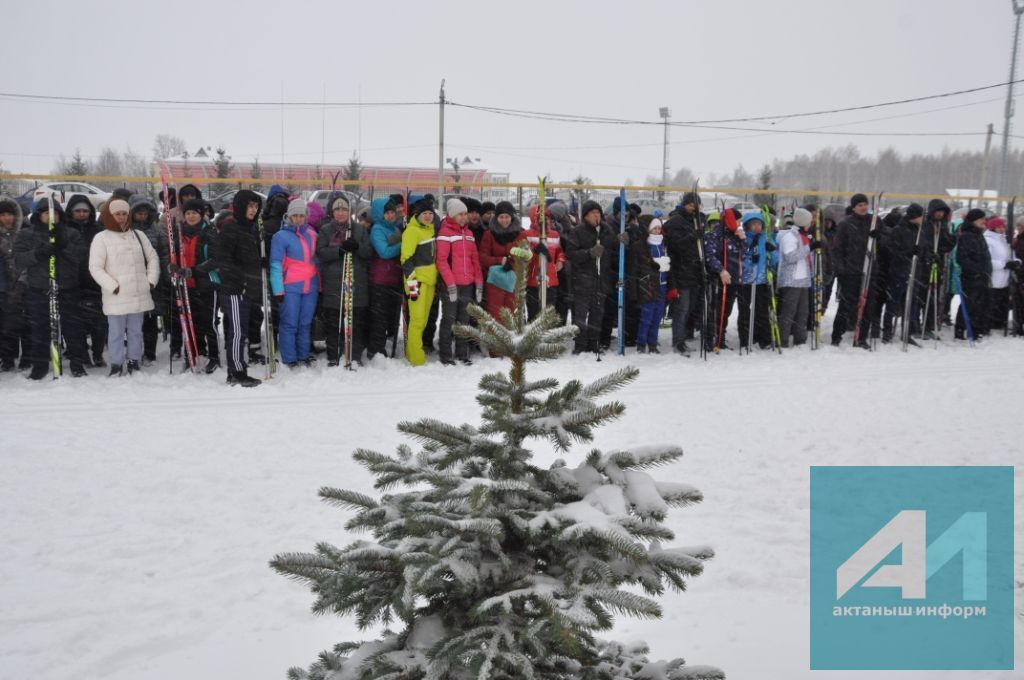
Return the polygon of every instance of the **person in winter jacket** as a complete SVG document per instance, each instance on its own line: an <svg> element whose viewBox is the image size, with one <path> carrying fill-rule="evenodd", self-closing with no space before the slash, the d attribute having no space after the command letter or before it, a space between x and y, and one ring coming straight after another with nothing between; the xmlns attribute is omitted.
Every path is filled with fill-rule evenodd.
<svg viewBox="0 0 1024 680"><path fill-rule="evenodd" d="M988 333L986 317L988 291L993 270L992 259L984 235L987 229L985 212L980 209L972 209L965 215L955 250L955 262L959 269L959 296L961 305L957 312L955 324L955 338L964 339L966 324L964 317L965 309L973 328L973 340Z"/></svg>
<svg viewBox="0 0 1024 680"><path fill-rule="evenodd" d="M899 215L895 224L884 233L884 238L878 243L878 262L881 274L884 279L885 294L880 297L884 304L884 312L882 324L882 343L892 342L895 330L895 317L903 315L906 302L906 296L914 255L918 255L918 268L921 267L922 258L931 248L930 244L923 243L923 231L921 227L924 219L924 209L920 204L912 203L907 208L905 213ZM916 341L910 338L909 342L916 345ZM898 212L894 210L890 215Z"/></svg>
<svg viewBox="0 0 1024 680"><path fill-rule="evenodd" d="M346 255L352 258L352 324L350 356L352 362L361 365L362 356L367 346L368 310L370 299L368 279L368 268L373 252L368 233L363 224L352 221L349 203L342 192L333 192L328 198L332 219L322 225L317 242L317 251L323 277L323 291L324 329L327 342L328 366L338 366L345 349L340 343L343 281Z"/></svg>
<svg viewBox="0 0 1024 680"><path fill-rule="evenodd" d="M307 209L305 200L297 199L291 201L286 212L288 223L281 226L272 239L269 261L271 293L280 299L279 311L278 345L283 363L293 369L302 364L311 366L314 361L311 356L311 330L320 286L319 263L317 259L317 233L307 222Z"/></svg>
<svg viewBox="0 0 1024 680"><path fill-rule="evenodd" d="M409 318L406 341L406 357L413 366L426 364L423 336L434 301L437 279L436 250L436 236L433 203L424 197L412 205L412 215L403 233L400 255L408 304Z"/></svg>
<svg viewBox="0 0 1024 680"><path fill-rule="evenodd" d="M572 300L571 285L571 265L566 258L559 273L559 285L556 290L557 294L554 298L553 303L564 326L567 322ZM562 252L565 252L564 238L574 226L575 222L570 214L569 207L563 202L559 200L551 203L548 207L548 212L551 218L548 229L558 233ZM531 223L536 223L535 216L531 207Z"/></svg>
<svg viewBox="0 0 1024 680"><path fill-rule="evenodd" d="M483 210L481 201L471 197L459 199L466 205L468 218L467 226L474 235L478 249L482 243L484 234L488 227L488 225L484 223L482 215Z"/></svg>
<svg viewBox="0 0 1024 680"><path fill-rule="evenodd" d="M181 346L181 332L179 323L176 331L171 323L172 292L170 278L166 268L170 262L165 223L158 223L156 206L151 200L141 195L134 195L129 199L131 226L132 230L145 235L158 254L161 274L156 288L153 292L154 308L145 313L143 321L143 338L144 344L143 365L155 362L156 349L159 334L158 317L164 317L165 323L171 326L172 344L176 332L179 355Z"/></svg>
<svg viewBox="0 0 1024 680"><path fill-rule="evenodd" d="M566 258L561 246L560 225L552 219L547 219L545 224L546 236L542 243L539 220L535 218L537 213L531 207L531 219L530 228L523 233L534 255L527 265L526 275L527 279L526 299L528 318L532 321L540 312L540 258L542 254L546 259L545 275L547 291L546 295L548 304L557 308L557 301L559 297L559 273L563 270ZM495 208L495 214L500 210L514 216L515 210L511 203L502 200Z"/></svg>
<svg viewBox="0 0 1024 680"><path fill-rule="evenodd" d="M527 238L523 230L518 216L510 203L503 200L501 211L496 210L489 227L483 232L483 239L479 246L479 261L485 275L494 267L509 271L514 271L515 259L511 252L513 248L529 248ZM498 278L488 276L488 281L484 286L484 296L485 308L493 318L499 319L503 308L514 312L516 303L514 290L508 290L490 281Z"/></svg>
<svg viewBox="0 0 1024 680"><path fill-rule="evenodd" d="M262 203L258 194L248 190L241 190L234 195L231 212L220 223L219 231L210 248L210 259L197 265L197 271L218 277L220 283L219 300L224 317L225 353L228 374L227 384L248 387L258 386L261 381L248 375L244 352L248 333L250 308L261 300L263 280L258 234L254 229Z"/></svg>
<svg viewBox="0 0 1024 680"><path fill-rule="evenodd" d="M402 228L405 221L393 196L383 200L373 199L373 223L370 232L370 241L373 251L369 266L370 324L368 357L373 358L377 353L387 357L386 345L388 337L397 338L404 296L402 281L402 268L399 260L402 244Z"/></svg>
<svg viewBox="0 0 1024 680"><path fill-rule="evenodd" d="M181 241L177 270L169 265L169 271L182 277L185 281L195 333L198 354L207 356L208 360L203 370L207 375L215 372L220 366L218 339L216 328L217 286L219 280L216 275L201 271L198 267L210 259L210 249L216 230L204 219L205 205L201 199L189 199L182 206L183 220L180 227Z"/></svg>
<svg viewBox="0 0 1024 680"><path fill-rule="evenodd" d="M881 234L880 226L876 224L873 232L868 200L865 194L855 194L851 199L849 213L837 226L837 231L832 257L838 285L838 296L839 304L832 330L832 346L839 346L846 331L852 328L856 323L865 255L870 239L877 241ZM868 293L860 328L858 346L864 349L870 349L867 339L879 292L877 275L873 272L869 284ZM874 328L873 333L877 336L879 329Z"/></svg>
<svg viewBox="0 0 1024 680"><path fill-rule="evenodd" d="M670 267L670 263L662 232L662 220L655 218L649 222L646 239L642 243L630 245L630 255L631 263L636 274L636 289L637 301L641 309L636 338L637 353L660 353L658 345L658 334L661 322L665 314Z"/></svg>
<svg viewBox="0 0 1024 680"><path fill-rule="evenodd" d="M605 227L615 235L618 242L610 251L610 277L613 287L617 287L619 275L620 242L627 249L634 244L644 245L646 235L637 220L642 210L636 204L621 206L620 197L616 197L612 204L612 215L606 216ZM618 331L622 333L625 346L635 346L635 339L640 313L636 292L636 272L632 270L628 256L623 269L624 299L623 328ZM607 349L611 346L612 331L618 324L618 291L612 290L605 298L599 342L602 349ZM623 211L625 215L625 232L621 231Z"/></svg>
<svg viewBox="0 0 1024 680"><path fill-rule="evenodd" d="M708 337L709 350L713 350L716 345L720 348L729 349L726 339L728 320L732 313L740 288L742 263L745 250L746 236L741 224L742 214L736 208L728 208L720 213L717 223L713 221L709 215L708 222L713 225L712 231L705 236L704 250L706 267L710 274L709 283L712 287L712 294L709 299L713 302L708 319L714 322L714 331ZM668 297L670 301L678 298L678 293L670 288Z"/></svg>
<svg viewBox="0 0 1024 680"><path fill-rule="evenodd" d="M802 345L806 342L808 331L807 324L808 308L810 300L809 292L813 285L813 275L812 250L822 248L822 243L813 240L808 232L813 220L812 213L802 208L796 208L793 213L793 227L780 232L778 236L779 268L779 289L780 305L779 324L782 347L789 347L791 335L793 345Z"/></svg>
<svg viewBox="0 0 1024 680"><path fill-rule="evenodd" d="M107 318L110 376L120 376L126 367L129 374L139 370L143 352L142 326L144 313L153 309L154 305L151 292L156 286L160 277L160 263L158 255L146 236L132 229L129 214L129 203L120 199L112 199L104 205L101 216L105 230L94 238L89 249L88 271L102 290L102 309Z"/></svg>
<svg viewBox="0 0 1024 680"><path fill-rule="evenodd" d="M692 309L700 303L704 278L704 263L701 258L697 239L704 237L704 228L701 220L699 195L688 191L682 198L680 203L670 214L663 227L666 246L671 264L669 288L677 290L678 298L671 303L672 333L673 348L678 352L688 355L689 349L685 343L687 320Z"/></svg>
<svg viewBox="0 0 1024 680"><path fill-rule="evenodd" d="M99 368L106 365L103 359L103 350L107 337L106 318L102 308L101 289L89 272L87 262L81 268L79 292L84 332L91 352L92 366ZM102 231L102 226L97 223L95 208L85 195L75 194L68 200L65 211L68 226L79 231L87 252L96 235Z"/></svg>
<svg viewBox="0 0 1024 680"><path fill-rule="evenodd" d="M761 349L769 349L772 345L772 336L769 317L770 298L771 292L767 277L768 269L771 265L771 257L775 247L766 237L764 230L764 214L759 211L751 210L743 214L742 225L746 240L741 271L741 284L738 291L739 308L738 325L740 344L741 349L748 347L750 338L750 321L752 311L754 316L753 339Z"/></svg>
<svg viewBox="0 0 1024 680"><path fill-rule="evenodd" d="M1012 275L1020 270L1021 262L1014 259L1011 245L1006 239L1006 220L1001 217L992 217L987 222L987 229L984 236L990 254L992 266L991 283L988 293L988 310L983 331L990 332L993 328L1005 329L1008 317L1009 291Z"/></svg>
<svg viewBox="0 0 1024 680"><path fill-rule="evenodd" d="M436 265L443 289L441 293L442 314L441 318L439 355L442 364L454 365L456 359L466 365L472 364L468 351L468 341L461 336L454 337L455 352L453 357L452 351L453 337L452 328L454 323L469 324L468 305L475 300L479 304L483 298L483 278L480 259L475 239L469 225L469 215L465 203L458 199L450 199L446 206L447 215L441 225L437 235Z"/></svg>
<svg viewBox="0 0 1024 680"><path fill-rule="evenodd" d="M266 204L262 208L261 214L262 222L263 248L261 262L263 269L260 276L268 276L267 268L268 264L267 257L270 251L273 236L287 221L286 212L291 200L289 193L284 187L274 184L268 191ZM257 296L250 300L250 306L247 331L248 341L248 363L253 364L265 364L267 359L261 352L262 345L261 341L264 316L262 301ZM279 298L271 295L271 320L273 328L278 328L280 323L279 314ZM260 221L256 220L251 228L259 246Z"/></svg>
<svg viewBox="0 0 1024 680"><path fill-rule="evenodd" d="M911 330L912 335L920 335L925 339L934 339L936 330L935 310L937 306L942 308L948 316L950 300L946 290L935 290L932 295L939 300L928 305L925 310L928 292L933 275L936 282L944 280L947 258L956 244L956 237L950 229L951 208L942 199L931 199L925 212L925 219L921 227L921 247L918 252L920 259L916 273L915 290L910 318ZM922 335L922 310L924 314L924 330Z"/></svg>
<svg viewBox="0 0 1024 680"><path fill-rule="evenodd" d="M606 296L610 294L613 279L610 264L610 251L618 245L617 237L604 223L603 211L597 202L588 199L581 207L582 222L565 235L565 248L567 260L572 264L571 282L573 293L572 320L579 330L575 338L573 353L600 352L599 338Z"/></svg>
<svg viewBox="0 0 1024 680"><path fill-rule="evenodd" d="M51 336L48 293L50 285L49 268L51 256L55 257L61 334L66 344L73 378L85 376L88 359L80 308L79 290L81 265L86 255L81 233L65 224L63 212L58 204L53 205L55 232L52 244L48 226L50 206L50 198L38 200L29 221L29 226L18 231L14 251L16 268L24 273L26 285L25 302L31 333L32 370L28 378L41 381L48 373L50 365L49 353Z"/></svg>
<svg viewBox="0 0 1024 680"><path fill-rule="evenodd" d="M19 204L12 198L0 195L0 258L5 269L6 291L0 295L0 371L7 372L18 368L27 368L31 366L29 355L30 333L24 306L25 281L21 278L22 270L16 265L14 249L18 233L22 229L23 216Z"/></svg>

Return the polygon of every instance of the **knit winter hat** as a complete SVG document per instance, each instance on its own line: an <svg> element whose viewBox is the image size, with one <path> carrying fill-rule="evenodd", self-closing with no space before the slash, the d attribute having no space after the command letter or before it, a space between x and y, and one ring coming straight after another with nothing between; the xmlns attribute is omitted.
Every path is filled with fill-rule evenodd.
<svg viewBox="0 0 1024 680"><path fill-rule="evenodd" d="M752 210L745 212L742 218L742 226L746 226L750 222L755 220L760 222L764 225L764 215L761 211L755 210Z"/></svg>
<svg viewBox="0 0 1024 680"><path fill-rule="evenodd" d="M466 207L467 212L475 212L479 214L483 213L482 208L482 204L476 199L469 197L463 200Z"/></svg>
<svg viewBox="0 0 1024 680"><path fill-rule="evenodd" d="M866 195L862 193L857 193L852 196L850 202L850 207L852 208L862 203L870 203Z"/></svg>
<svg viewBox="0 0 1024 680"><path fill-rule="evenodd" d="M129 203L122 199L113 199L108 205L108 211L112 214L119 212L129 213Z"/></svg>
<svg viewBox="0 0 1024 680"><path fill-rule="evenodd" d="M417 217L426 212L434 213L433 202L425 198L421 198L414 203L411 208L411 214Z"/></svg>
<svg viewBox="0 0 1024 680"><path fill-rule="evenodd" d="M977 208L975 208L968 211L963 220L965 224L973 225L974 222L978 220L986 217L985 211Z"/></svg>
<svg viewBox="0 0 1024 680"><path fill-rule="evenodd" d="M200 199L196 198L194 199L190 199L184 202L183 207L183 212L194 211L202 214L204 213L205 203Z"/></svg>
<svg viewBox="0 0 1024 680"><path fill-rule="evenodd" d="M813 216L808 210L801 208L796 208L793 213L793 223L800 228L805 228L810 226L812 222Z"/></svg>
<svg viewBox="0 0 1024 680"><path fill-rule="evenodd" d="M986 225L988 229L992 231L996 231L997 229L1006 227L1006 219L997 216L989 219Z"/></svg>
<svg viewBox="0 0 1024 680"><path fill-rule="evenodd" d="M500 215L505 214L515 217L516 211L512 203L508 201L502 201L497 203L494 209L494 213L495 218Z"/></svg>
<svg viewBox="0 0 1024 680"><path fill-rule="evenodd" d="M568 215L568 206L564 203L560 201L555 201L548 207L548 211L552 218L559 221L565 219Z"/></svg>
<svg viewBox="0 0 1024 680"><path fill-rule="evenodd" d="M449 199L446 205L446 215L453 217L459 214L468 212L466 204L459 199L453 198L454 199Z"/></svg>
<svg viewBox="0 0 1024 680"><path fill-rule="evenodd" d="M295 215L300 215L304 216L307 215L307 211L306 202L301 199L293 199L288 205L286 214L289 218Z"/></svg>
<svg viewBox="0 0 1024 680"><path fill-rule="evenodd" d="M699 207L701 203L699 195L693 192L686 192L682 197L681 201L681 205L694 204Z"/></svg>
<svg viewBox="0 0 1024 680"><path fill-rule="evenodd" d="M485 201L481 203L481 214L485 214L489 212L495 212L496 206L494 202L489 201Z"/></svg>
<svg viewBox="0 0 1024 680"><path fill-rule="evenodd" d="M659 229L663 228L663 224L662 220L658 218L653 218L648 226L648 232L652 232L655 228Z"/></svg>
<svg viewBox="0 0 1024 680"><path fill-rule="evenodd" d="M331 212L332 212L340 208L349 209L350 205L347 199L343 196L337 196L334 200L331 205Z"/></svg>
<svg viewBox="0 0 1024 680"><path fill-rule="evenodd" d="M911 203L907 208L905 213L905 217L909 220L915 219L924 216L924 208L919 204L915 203Z"/></svg>
<svg viewBox="0 0 1024 680"><path fill-rule="evenodd" d="M713 222L720 222L721 218L720 211L714 210L707 214L707 221L709 224Z"/></svg>

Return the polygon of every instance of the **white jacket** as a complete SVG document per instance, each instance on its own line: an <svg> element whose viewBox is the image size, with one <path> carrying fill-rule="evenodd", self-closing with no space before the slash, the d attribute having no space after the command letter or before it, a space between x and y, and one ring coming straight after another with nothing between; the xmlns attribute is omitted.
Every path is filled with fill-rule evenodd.
<svg viewBox="0 0 1024 680"><path fill-rule="evenodd" d="M106 229L93 238L89 256L89 272L102 289L102 304L104 314L109 316L122 315L144 312L155 309L151 290L159 281L160 267L159 258L146 235L132 229L123 232Z"/></svg>
<svg viewBox="0 0 1024 680"><path fill-rule="evenodd" d="M984 233L985 242L988 247L992 263L991 288L1001 289L1009 287L1010 273L1005 266L1013 257L1010 245L1006 240L1005 235L1001 235L994 231L988 230Z"/></svg>

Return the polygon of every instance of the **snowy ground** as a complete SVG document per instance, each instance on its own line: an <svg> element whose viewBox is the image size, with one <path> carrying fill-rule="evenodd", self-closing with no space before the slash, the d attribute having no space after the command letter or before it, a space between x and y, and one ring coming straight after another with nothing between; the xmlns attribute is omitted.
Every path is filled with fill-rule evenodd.
<svg viewBox="0 0 1024 680"><path fill-rule="evenodd" d="M211 377L167 376L163 364L140 376L114 381L103 378L35 384L9 374L0 375L2 449L0 460L0 678L167 679L247 678L281 680L288 665L304 665L339 640L361 639L350 620L311 617L309 591L271 572L266 563L277 551L309 550L318 539L343 544L345 514L316 500L319 485L368 488L368 476L349 459L357 446L389 451L401 441L393 423L426 415L476 423L475 385L482 374L501 368L497 361L481 360L471 367L410 369L403 361L378 362L356 373L321 368L279 377L255 390L225 388L223 372ZM679 657L724 668L732 680L858 677L850 673L808 671L808 499L810 465L1016 465L1017 668L1024 668L1024 453L1019 430L1020 359L1024 342L999 336L972 350L949 341L905 354L889 345L872 354L850 347L711 357L707 362L668 355L563 359L530 374L593 379L627 360L641 367L640 379L619 394L628 407L624 420L601 431L597 443L604 450L640 442L678 442L687 452L681 463L657 476L698 485L707 500L696 508L675 511L669 523L684 544L711 543L718 555L685 594L666 597L664 621L619 620L615 638L649 640L656 658ZM871 677L911 679L967 676L951 673L875 672ZM970 673L981 680L1020 678L1019 671Z"/></svg>

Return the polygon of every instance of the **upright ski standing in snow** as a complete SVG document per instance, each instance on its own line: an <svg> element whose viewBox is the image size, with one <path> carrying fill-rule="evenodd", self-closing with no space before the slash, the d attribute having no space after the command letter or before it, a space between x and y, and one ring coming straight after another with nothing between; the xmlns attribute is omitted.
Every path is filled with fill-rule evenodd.
<svg viewBox="0 0 1024 680"><path fill-rule="evenodd" d="M624 298L625 280L625 270L626 248L623 239L626 227L627 202L625 188L621 188L619 194L620 203L619 220L619 250L617 292L617 322L618 326L617 341L617 353L622 356L625 352L625 302Z"/></svg>
<svg viewBox="0 0 1024 680"><path fill-rule="evenodd" d="M913 302L916 297L916 277L919 260L919 253L924 225L923 219L922 223L918 225L911 265L906 287L906 292L902 312L901 336L902 346L902 351L906 352L910 343L911 324L910 319L913 308ZM925 309L925 318L927 315L927 309Z"/></svg>
<svg viewBox="0 0 1024 680"><path fill-rule="evenodd" d="M708 328L709 290L704 249L704 226L701 220L699 185L699 177L693 184L693 194L696 200L694 215L694 227L698 252L701 281L701 317L700 340L700 355L706 362L708 351Z"/></svg>
<svg viewBox="0 0 1024 680"><path fill-rule="evenodd" d="M61 348L63 340L62 335L59 305L56 256L56 235L55 213L57 204L57 193L51 193L48 214L48 242L52 249L48 261L49 286L48 290L50 339L50 356L54 380L60 379L62 375L62 361Z"/></svg>
<svg viewBox="0 0 1024 680"><path fill-rule="evenodd" d="M276 349L274 337L271 300L269 295L265 230L261 212L257 217L258 234L261 262L261 281L262 291L261 300L264 319L262 338L262 349L266 357L265 368L265 378L269 380L276 371Z"/></svg>
<svg viewBox="0 0 1024 680"><path fill-rule="evenodd" d="M540 311L543 311L547 306L548 279L547 274L547 263L548 259L546 254L547 238L546 195L546 179L538 177L539 204L538 209L538 219L539 243L545 246L538 253L538 283Z"/></svg>
<svg viewBox="0 0 1024 680"><path fill-rule="evenodd" d="M181 329L183 347L187 369L194 374L197 361L197 345L187 288L187 280L180 275L178 252L180 247L180 227L173 218L173 211L170 201L168 175L162 171L161 176L163 195L165 226L167 234L169 259L171 272L172 291ZM173 352L169 356L169 372L173 374Z"/></svg>

